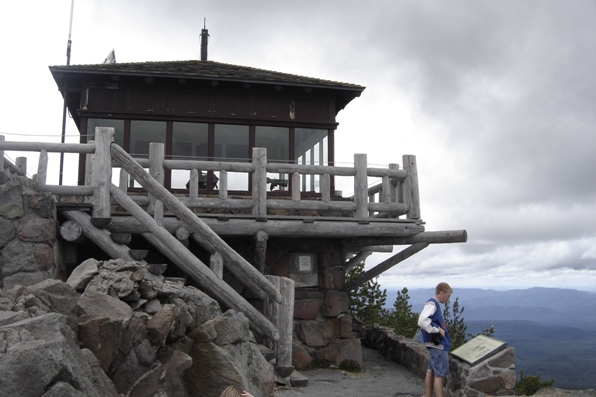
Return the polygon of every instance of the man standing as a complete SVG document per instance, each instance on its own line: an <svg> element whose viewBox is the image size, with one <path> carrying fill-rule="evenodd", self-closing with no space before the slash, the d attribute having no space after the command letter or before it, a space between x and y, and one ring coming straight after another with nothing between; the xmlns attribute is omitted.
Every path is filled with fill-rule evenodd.
<svg viewBox="0 0 596 397"><path fill-rule="evenodd" d="M443 397L443 379L447 377L449 373L449 369L448 352L451 346L451 343L447 326L444 320L440 304L444 304L449 300L452 293L452 288L446 282L441 282L436 286L435 295L427 301L418 319L418 325L421 329L424 342L429 351L430 358L425 380L426 397L432 397L433 389L435 393L436 397Z"/></svg>

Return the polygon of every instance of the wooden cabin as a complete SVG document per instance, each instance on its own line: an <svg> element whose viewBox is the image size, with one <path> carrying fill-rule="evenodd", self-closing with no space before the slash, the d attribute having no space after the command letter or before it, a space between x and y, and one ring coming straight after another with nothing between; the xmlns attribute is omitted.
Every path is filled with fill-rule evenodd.
<svg viewBox="0 0 596 397"><path fill-rule="evenodd" d="M41 189L59 197L60 229L66 259L73 267L88 257L117 257L169 264L168 275L186 278L228 307L245 312L254 331L276 346L278 373L285 376L305 364L304 355L339 363L344 360L361 361L360 341L352 335L352 319L349 312L348 292L432 244L466 242L466 231L426 231L421 215L416 158L410 154L384 168L368 166L366 154L354 154L354 166L336 166L334 155L338 113L363 92L363 86L203 60L185 61L98 64L94 65L53 66L49 68L81 135L79 144L56 144L5 142L0 135L0 150L23 150L40 151L40 166L36 177ZM80 153L78 186L50 186L45 183L47 151ZM405 248L352 282L346 283L346 272L375 251L389 252L402 244ZM354 194L347 197L336 190L336 178L350 179ZM94 243L94 247L77 245L83 235ZM295 349L302 349L299 362L292 354L292 341ZM1 164L9 173L13 168Z"/></svg>

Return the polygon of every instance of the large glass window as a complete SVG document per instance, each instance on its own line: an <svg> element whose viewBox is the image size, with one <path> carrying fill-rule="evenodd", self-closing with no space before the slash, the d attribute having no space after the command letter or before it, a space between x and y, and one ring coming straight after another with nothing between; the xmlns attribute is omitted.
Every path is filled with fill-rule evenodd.
<svg viewBox="0 0 596 397"><path fill-rule="evenodd" d="M328 161L328 147L327 130L315 129L295 128L295 159L298 164L319 165L325 165ZM311 191L320 192L320 175L302 175L301 182L301 191Z"/></svg>
<svg viewBox="0 0 596 397"><path fill-rule="evenodd" d="M173 122L172 143L172 159L187 159L192 158L198 160L207 160L208 152L208 124L201 123Z"/></svg>
<svg viewBox="0 0 596 397"><path fill-rule="evenodd" d="M237 125L215 124L214 149L214 161L239 162L248 162L250 158L249 149L249 127L246 125ZM230 172L228 175L228 190L240 190L244 191L248 190L249 184L249 174L245 173L238 173Z"/></svg>
<svg viewBox="0 0 596 397"><path fill-rule="evenodd" d="M177 160L181 159L208 160L208 124L204 123L173 122L172 135L172 159ZM186 188L186 185L190 178L190 171L186 170L172 170L171 183L171 188L179 189Z"/></svg>
<svg viewBox="0 0 596 397"><path fill-rule="evenodd" d="M161 121L132 120L130 130L130 147L129 151L132 156L139 157L148 157L149 153L149 145L151 142L164 143L166 142L166 122Z"/></svg>
<svg viewBox="0 0 596 397"><path fill-rule="evenodd" d="M250 158L249 151L249 127L245 125L237 125L215 124L214 153L215 161L231 161L248 162Z"/></svg>
<svg viewBox="0 0 596 397"><path fill-rule="evenodd" d="M282 127L273 127L257 126L255 130L255 147L266 148L267 150L267 162L287 162L289 159L289 129Z"/></svg>
<svg viewBox="0 0 596 397"><path fill-rule="evenodd" d="M122 147L124 146L123 142L124 134L124 120L110 119L89 119L87 125L88 141L95 140L95 127L113 127L115 131L114 140L115 143Z"/></svg>

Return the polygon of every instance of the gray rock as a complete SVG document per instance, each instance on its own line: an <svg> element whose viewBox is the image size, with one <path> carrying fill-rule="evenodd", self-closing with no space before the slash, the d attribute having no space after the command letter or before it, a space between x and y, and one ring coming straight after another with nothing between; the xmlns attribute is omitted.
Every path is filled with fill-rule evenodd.
<svg viewBox="0 0 596 397"><path fill-rule="evenodd" d="M29 242L49 242L53 243L56 239L57 222L53 219L47 219L35 217L24 217L19 220L17 231L17 235L21 240Z"/></svg>
<svg viewBox="0 0 596 397"><path fill-rule="evenodd" d="M128 392L127 396L134 397L152 397L156 396L179 397L188 397L183 379L185 370L192 365L192 361L191 357L177 350L170 350L160 360L161 365L157 366L153 369L147 372Z"/></svg>
<svg viewBox="0 0 596 397"><path fill-rule="evenodd" d="M162 307L146 324L147 331L152 344L160 346L164 344L169 333L174 327L176 319L176 307L168 304Z"/></svg>
<svg viewBox="0 0 596 397"><path fill-rule="evenodd" d="M11 181L0 186L0 216L10 219L15 219L24 215L24 209L21 188L17 182Z"/></svg>
<svg viewBox="0 0 596 397"><path fill-rule="evenodd" d="M190 353L194 364L185 374L185 381L190 395L199 395L207 397L218 397L223 390L231 384L241 384L249 390L256 397L263 397L270 396L273 390L275 379L273 367L263 356L254 341L254 337L248 329L248 321L243 314L229 310L223 315L201 326L197 332L203 331L207 333L216 332L217 336L205 343L200 343L197 337ZM229 336L223 334L232 332L234 334ZM221 345L217 343L218 338Z"/></svg>
<svg viewBox="0 0 596 397"><path fill-rule="evenodd" d="M11 222L5 219L0 218L0 248L4 246L15 237L16 233L16 229Z"/></svg>
<svg viewBox="0 0 596 397"><path fill-rule="evenodd" d="M92 351L97 358L102 369L107 372L116 356L120 347L120 340L133 314L132 309L125 303L113 297L88 289L82 295L78 302L78 306L80 314L78 336L82 346Z"/></svg>
<svg viewBox="0 0 596 397"><path fill-rule="evenodd" d="M118 266L113 264L107 267L105 263L99 268L99 274L94 277L88 284L86 289L92 289L105 294L116 295L120 298L124 298L137 291L139 285L131 279L132 271L123 269L119 271L114 271Z"/></svg>
<svg viewBox="0 0 596 397"><path fill-rule="evenodd" d="M105 374L95 373L89 364L85 356L77 346L75 336L68 324L65 316L55 313L51 313L0 327L0 344L3 348L0 358L0 370L3 375L0 379L0 395L7 396L34 397L42 396L46 393L55 393L59 391L71 392L73 388L88 397L117 397L113 387L109 387L110 383ZM97 377L101 377L101 383L94 382ZM51 397L57 394L47 394Z"/></svg>
<svg viewBox="0 0 596 397"><path fill-rule="evenodd" d="M77 266L73 271L67 280L67 284L73 288L79 291L83 291L86 287L89 282L93 277L99 273L98 261L92 258L86 260Z"/></svg>
<svg viewBox="0 0 596 397"><path fill-rule="evenodd" d="M159 300L157 299L151 299L145 304L144 311L149 314L152 315L156 314L161 308L162 306Z"/></svg>

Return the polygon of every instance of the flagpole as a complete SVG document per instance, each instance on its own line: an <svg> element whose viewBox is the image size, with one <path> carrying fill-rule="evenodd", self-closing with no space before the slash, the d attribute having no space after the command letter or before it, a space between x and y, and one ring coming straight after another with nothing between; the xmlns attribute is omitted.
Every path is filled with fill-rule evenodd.
<svg viewBox="0 0 596 397"><path fill-rule="evenodd" d="M71 37L72 33L72 27L74 7L74 0L71 0L71 7L68 38L66 55L67 57L67 66L71 65L70 64L71 47L72 43ZM63 93L63 97L64 101L63 110L62 130L61 139L61 143L65 143L65 134L67 111L67 93L66 89ZM60 152L60 164L59 181L59 185L62 185L63 179L64 157L64 152Z"/></svg>

